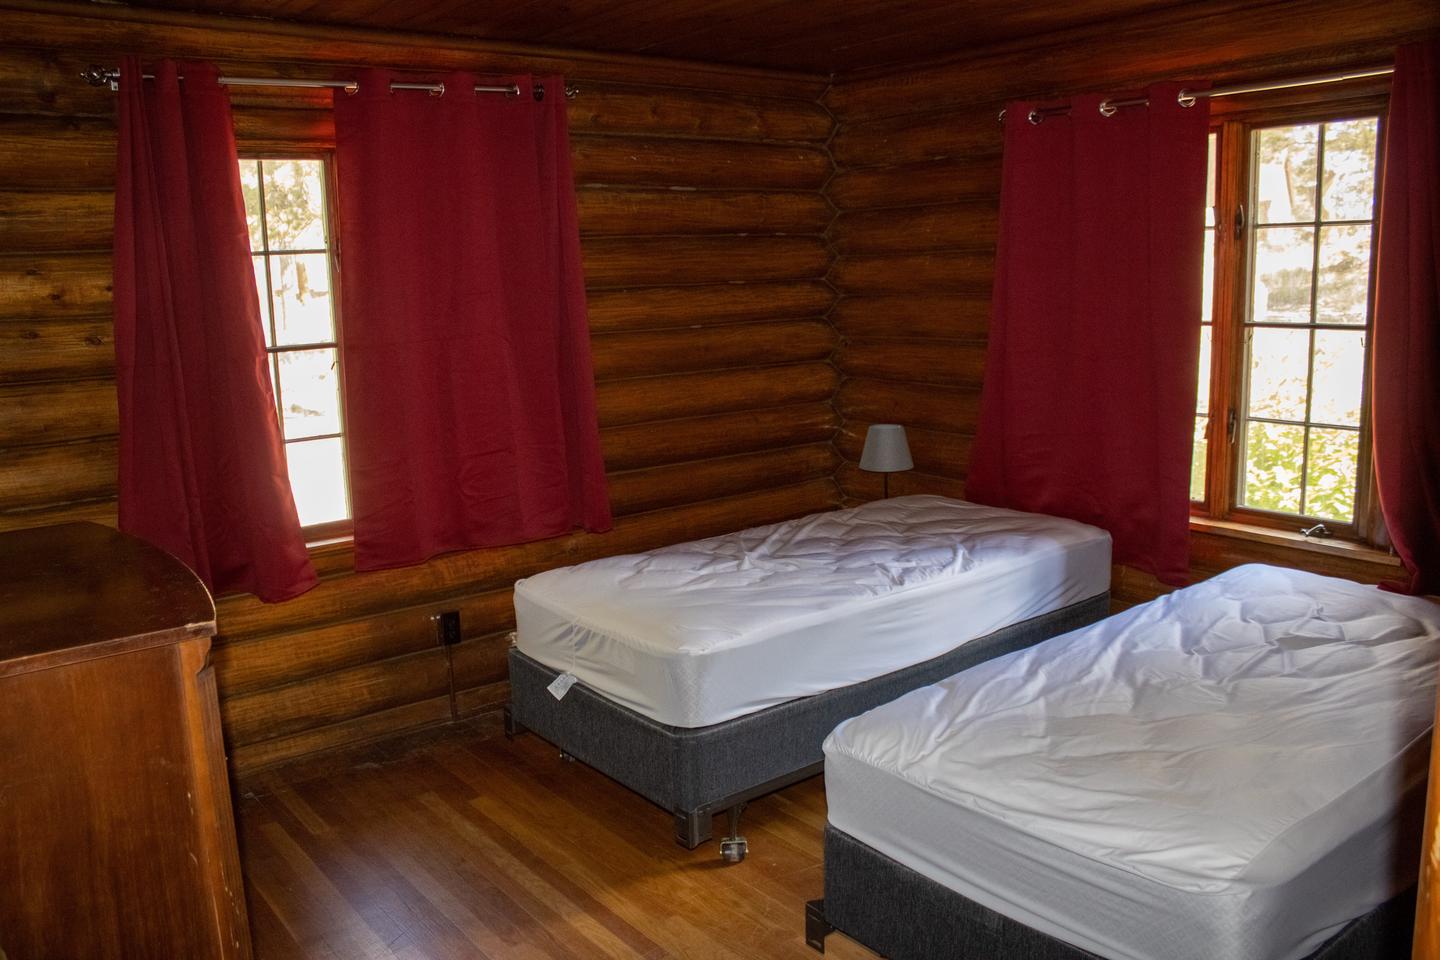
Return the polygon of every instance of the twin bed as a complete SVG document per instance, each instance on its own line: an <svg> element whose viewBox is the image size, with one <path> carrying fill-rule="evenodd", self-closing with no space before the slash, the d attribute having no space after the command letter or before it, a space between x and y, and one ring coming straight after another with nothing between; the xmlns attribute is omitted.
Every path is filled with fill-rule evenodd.
<svg viewBox="0 0 1440 960"><path fill-rule="evenodd" d="M721 852L729 861L743 858L747 845L736 829L739 812L750 799L821 771L823 739L838 722L983 660L1099 619L1108 612L1109 534L1085 524L928 495L886 500L652 551L555 569L516 584L516 644L510 652L511 697L506 730L529 729L674 814L677 840L690 849L710 838L713 813L729 809L732 825ZM577 680L559 700L548 690L564 673Z"/></svg>
<svg viewBox="0 0 1440 960"><path fill-rule="evenodd" d="M966 671L840 724L825 742L827 813L825 898L808 909L807 939L818 948L832 926L896 960L925 957L1165 960L1374 960L1409 955L1406 890L1416 882L1433 709L1440 606L1294 570L1247 565L1090 626Z"/></svg>
<svg viewBox="0 0 1440 960"><path fill-rule="evenodd" d="M823 952L825 934L836 928L890 957L1170 960L1375 960L1407 953L1433 706L1440 606L1337 580L1271 567L1247 566L1108 619L1109 537L1086 525L932 497L908 497L542 574L517 585L509 729L531 729L676 814L677 840L692 847L708 838L712 812L731 810L727 860L744 857L735 822L745 801L822 769L827 781L825 900L807 905L807 940Z"/></svg>

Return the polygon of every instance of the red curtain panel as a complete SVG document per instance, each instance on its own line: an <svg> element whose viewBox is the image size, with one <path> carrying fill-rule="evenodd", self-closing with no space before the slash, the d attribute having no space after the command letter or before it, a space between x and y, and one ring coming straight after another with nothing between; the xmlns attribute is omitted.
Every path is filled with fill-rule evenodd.
<svg viewBox="0 0 1440 960"><path fill-rule="evenodd" d="M118 111L118 159L114 249L114 303L120 424L119 517L121 529L155 543L188 564L213 591L244 590L272 602L295 596L316 583L293 503L265 353L228 96L211 64L162 62L153 68L154 81L142 80L139 60L128 58L122 63Z"/></svg>
<svg viewBox="0 0 1440 960"><path fill-rule="evenodd" d="M1408 582L1386 586L1415 593L1440 592L1440 40L1401 47L1397 52L1385 135L1383 184L1380 199L1374 323L1372 425L1375 467L1381 507L1393 543L1410 574Z"/></svg>
<svg viewBox="0 0 1440 960"><path fill-rule="evenodd" d="M1110 118L1099 113L1100 97L1076 97L1068 114L1030 122L1031 102L1007 107L998 254L990 338L978 432L967 482L967 496L979 502L1073 518L1100 526L1113 534L1115 560L1150 572L1169 583L1185 583L1188 566L1189 473L1199 345L1208 115L1206 99L1186 108L1177 104L1177 83L1150 87L1148 107L1122 108Z"/></svg>
<svg viewBox="0 0 1440 960"><path fill-rule="evenodd" d="M474 92L475 76L446 75L444 95L390 89L390 71L363 71L356 94L335 93L341 246L340 257L350 469L357 569L414 564L441 552L530 541L580 528L609 530L610 516L600 452L562 77L517 77L483 83L519 85L518 96Z"/></svg>

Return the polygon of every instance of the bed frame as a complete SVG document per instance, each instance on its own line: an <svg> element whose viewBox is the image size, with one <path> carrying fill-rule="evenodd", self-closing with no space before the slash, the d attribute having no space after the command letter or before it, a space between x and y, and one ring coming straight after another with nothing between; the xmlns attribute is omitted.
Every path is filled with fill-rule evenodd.
<svg viewBox="0 0 1440 960"><path fill-rule="evenodd" d="M966 668L1102 619L1109 613L1109 592L1001 629L930 660L856 684L781 704L732 720L696 729L665 725L618 704L579 683L558 701L545 689L559 674L511 646L509 653L511 700L504 710L507 737L529 730L556 745L565 757L581 760L674 814L677 843L691 850L712 837L712 815L723 810L729 813L729 833L721 842L721 856L731 863L743 859L748 845L738 831L740 813L749 801L822 772L822 741L839 722Z"/></svg>
<svg viewBox="0 0 1440 960"><path fill-rule="evenodd" d="M824 899L806 903L806 943L823 955L826 936L835 929L891 960L926 960L943 957L953 960L1099 960L1096 955L1065 943L982 906L827 824L824 847ZM1410 955L1415 905L1414 887L1350 923L1305 960L1392 960Z"/></svg>

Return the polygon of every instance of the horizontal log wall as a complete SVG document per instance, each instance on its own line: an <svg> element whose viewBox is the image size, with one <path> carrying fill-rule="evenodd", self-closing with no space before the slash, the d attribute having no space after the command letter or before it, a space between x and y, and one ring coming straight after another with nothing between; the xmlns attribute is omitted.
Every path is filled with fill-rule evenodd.
<svg viewBox="0 0 1440 960"><path fill-rule="evenodd" d="M114 95L79 83L79 70L133 52L219 59L229 72L334 77L368 62L439 69L564 71L583 91L569 106L602 435L616 525L612 533L453 555L405 570L355 575L347 548L325 548L317 556L323 582L301 598L272 607L238 595L219 600L220 638L214 652L227 740L239 772L313 751L498 707L506 698L505 636L514 623L508 591L515 579L553 566L781 519L837 505L836 331L825 319L835 297L824 281L831 259L824 235L834 213L820 191L833 172L825 145L833 131L818 81L692 65L548 52L528 56L442 41L340 42L273 25L237 32L194 18L105 9L24 4L0 14L7 36L29 36L36 46L0 51L0 405L0 530L78 519L115 523L117 425L110 293L115 155ZM334 138L328 93L237 88L233 95L240 148L328 147ZM452 609L460 611L464 640L448 653L437 645L431 614Z"/></svg>
<svg viewBox="0 0 1440 960"><path fill-rule="evenodd" d="M881 496L882 478L856 468L866 429L874 421L906 424L916 470L890 478L891 495L926 493L960 496L978 412L979 387L982 383L998 214L1000 133L992 117L972 109L917 120L906 114L876 130L869 125L846 123L843 115L831 146L838 172L826 190L839 212L829 232L835 258L829 279L842 296L830 316L842 342L835 361L844 380L835 404L843 425L840 450L847 462L837 477L848 499L867 500Z"/></svg>
<svg viewBox="0 0 1440 960"><path fill-rule="evenodd" d="M1176 7L975 52L923 68L843 77L824 97L839 124L830 148L838 171L825 190L839 212L829 234L836 256L830 278L841 297L831 316L842 341L835 360L843 380L835 404L842 421L838 447L845 461L837 477L849 501L879 497L880 477L855 468L867 425L890 420L908 426L916 470L891 477L891 493L961 494L978 410L998 222L1002 135L996 114L1008 99L1057 97L1085 91L1124 92L1161 79L1265 79L1389 60L1397 43L1440 30L1440 7L1429 0L1401 0L1379 6L1347 0L1224 1ZM1391 563L1260 544L1219 533L1194 534L1194 575L1205 576L1241 562L1266 558L1372 581L1395 574ZM1162 588L1152 579L1117 567L1115 596L1121 605L1149 599Z"/></svg>

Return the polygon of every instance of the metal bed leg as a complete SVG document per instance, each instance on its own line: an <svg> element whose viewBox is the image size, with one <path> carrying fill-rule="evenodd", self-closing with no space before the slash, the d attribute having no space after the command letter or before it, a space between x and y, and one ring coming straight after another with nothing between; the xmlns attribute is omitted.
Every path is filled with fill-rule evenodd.
<svg viewBox="0 0 1440 960"><path fill-rule="evenodd" d="M806 902L805 908L805 936L806 944L821 954L825 954L825 941L827 936L834 929L825 916L823 898Z"/></svg>
<svg viewBox="0 0 1440 960"><path fill-rule="evenodd" d="M675 815L676 842L687 849L694 849L712 837L712 815L706 811L677 811Z"/></svg>
<svg viewBox="0 0 1440 960"><path fill-rule="evenodd" d="M739 833L739 825L740 817L746 806L746 802L740 802L729 808L728 813L728 828L727 835L720 841L720 850L722 858L729 863L739 863L744 859L748 850L748 844L746 838Z"/></svg>

